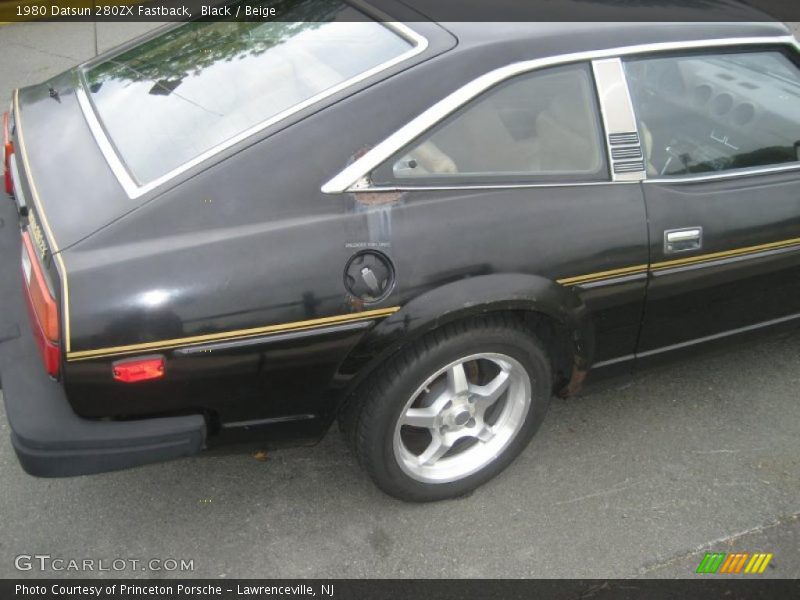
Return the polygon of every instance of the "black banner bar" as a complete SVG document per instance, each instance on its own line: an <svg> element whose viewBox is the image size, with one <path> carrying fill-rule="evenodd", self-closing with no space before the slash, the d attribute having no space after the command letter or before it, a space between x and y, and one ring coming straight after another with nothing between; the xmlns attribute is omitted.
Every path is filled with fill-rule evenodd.
<svg viewBox="0 0 800 600"><path fill-rule="evenodd" d="M737 600L791 598L800 597L800 580L723 579L699 576L695 579L673 580L164 580L4 580L0 582L0 599L71 600L99 599L106 600L190 600L309 599L364 600L369 599L392 600L408 599L421 600L460 600L501 598L505 600L532 600L543 598L550 600L604 599L618 598L626 600L668 600L690 598Z"/></svg>
<svg viewBox="0 0 800 600"><path fill-rule="evenodd" d="M369 5L386 15L387 20L416 21L471 21L475 22L530 21L534 22L559 21L767 21L800 22L800 2L793 0L353 0L356 4ZM340 1L344 0L38 0L0 0L0 22L53 21L143 22L150 21L182 21L195 19L253 21L271 21L294 20L283 16L299 5Z"/></svg>

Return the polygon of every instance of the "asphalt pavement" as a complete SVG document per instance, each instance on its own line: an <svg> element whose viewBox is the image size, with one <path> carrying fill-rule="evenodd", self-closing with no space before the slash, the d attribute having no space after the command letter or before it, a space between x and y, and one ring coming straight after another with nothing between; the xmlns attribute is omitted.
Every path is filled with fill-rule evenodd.
<svg viewBox="0 0 800 600"><path fill-rule="evenodd" d="M706 550L774 553L765 577L799 577L800 565L800 332L766 339L641 374L578 398L554 401L540 433L509 470L467 498L427 505L404 504L379 493L360 470L334 428L319 446L252 454L206 455L100 476L50 480L31 478L22 472L11 449L7 422L0 402L0 577L83 576L326 577L692 577ZM94 24L0 26L0 97L8 97L13 87L42 80L95 53ZM66 559L146 561L150 559L193 561L193 572L141 570L141 562L117 572L18 571L15 557L36 554ZM100 48L132 33L132 26L104 26L97 33Z"/></svg>

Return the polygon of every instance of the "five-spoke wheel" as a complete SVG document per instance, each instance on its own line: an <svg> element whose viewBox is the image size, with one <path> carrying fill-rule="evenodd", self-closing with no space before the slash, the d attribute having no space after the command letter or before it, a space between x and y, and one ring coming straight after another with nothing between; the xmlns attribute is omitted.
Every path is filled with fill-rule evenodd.
<svg viewBox="0 0 800 600"><path fill-rule="evenodd" d="M379 487L390 494L406 500L421 501L444 499L468 493L501 471L520 453L542 422L552 393L552 371L548 354L524 322L508 315L493 315L450 324L425 336L390 359L365 382L347 404L340 417L343 430L349 438L361 463Z"/></svg>
<svg viewBox="0 0 800 600"><path fill-rule="evenodd" d="M455 481L482 469L501 453L519 431L525 420L531 400L531 383L528 374L516 359L502 354L477 354L459 358L431 375L415 392L406 404L394 431L394 451L402 470L411 477L420 481L433 483Z"/></svg>

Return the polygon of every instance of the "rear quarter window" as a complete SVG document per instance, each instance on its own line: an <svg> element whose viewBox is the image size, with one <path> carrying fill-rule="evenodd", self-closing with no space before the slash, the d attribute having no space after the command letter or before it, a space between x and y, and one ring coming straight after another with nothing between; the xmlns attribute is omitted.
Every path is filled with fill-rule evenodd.
<svg viewBox="0 0 800 600"><path fill-rule="evenodd" d="M587 65L580 64L542 70L518 76L496 86L467 104L376 170L372 179L377 183L394 182L415 185L434 183L517 182L546 180L595 180L608 178L595 90Z"/></svg>
<svg viewBox="0 0 800 600"><path fill-rule="evenodd" d="M136 181L145 185L230 140L298 108L309 105L365 73L403 56L414 49L414 43L393 30L338 0L307 0L296 3L291 9L282 9L280 22L194 22L178 27L123 53L90 66L83 71L84 82L95 111L115 149Z"/></svg>

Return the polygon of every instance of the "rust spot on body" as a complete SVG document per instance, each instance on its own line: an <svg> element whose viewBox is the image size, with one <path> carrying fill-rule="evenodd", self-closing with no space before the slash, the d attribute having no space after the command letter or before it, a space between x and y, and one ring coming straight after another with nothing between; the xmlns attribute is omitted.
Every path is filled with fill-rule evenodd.
<svg viewBox="0 0 800 600"><path fill-rule="evenodd" d="M558 396L561 398L565 398L573 396L579 393L587 376L588 372L589 371L581 369L574 365L570 379L567 385L558 392Z"/></svg>

